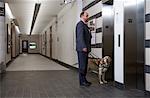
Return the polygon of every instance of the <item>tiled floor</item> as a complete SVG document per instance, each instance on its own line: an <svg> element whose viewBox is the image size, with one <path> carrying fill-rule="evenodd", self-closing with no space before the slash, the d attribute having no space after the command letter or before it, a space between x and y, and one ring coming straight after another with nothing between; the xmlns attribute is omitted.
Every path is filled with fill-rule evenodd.
<svg viewBox="0 0 150 98"><path fill-rule="evenodd" d="M93 83L91 87L79 87L78 76L78 71L76 70L71 69L69 70L63 70L35 71L9 71L1 77L0 86L0 98L150 98L150 96L145 94L143 91L135 90L121 90L114 87L111 83L103 85L99 85L98 82L96 74L88 73L88 80L92 82Z"/></svg>
<svg viewBox="0 0 150 98"><path fill-rule="evenodd" d="M6 72L8 73L3 76L1 83L2 88L1 89L1 97L4 98L150 98L150 96L146 96L143 91L133 90L121 90L114 87L110 84L104 85L99 85L96 76L93 74L89 74L88 76L88 80L90 80L93 84L92 86L87 88L85 87L79 87L78 80L78 72L74 70L56 71L57 70L53 71L47 71L19 72Z"/></svg>
<svg viewBox="0 0 150 98"><path fill-rule="evenodd" d="M7 69L7 71L30 71L45 70L70 70L66 68L62 66L61 66L58 64L40 55L36 54L23 54L21 55L14 60Z"/></svg>

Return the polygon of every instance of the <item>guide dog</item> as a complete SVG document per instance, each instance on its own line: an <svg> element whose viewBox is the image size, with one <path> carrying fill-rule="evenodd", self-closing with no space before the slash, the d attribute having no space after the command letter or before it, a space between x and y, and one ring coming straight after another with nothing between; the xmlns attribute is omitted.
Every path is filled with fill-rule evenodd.
<svg viewBox="0 0 150 98"><path fill-rule="evenodd" d="M95 65L98 67L98 71L99 83L102 84L107 83L107 81L105 79L105 74L110 66L111 65L111 61L112 61L111 57L107 56L103 57L105 58L92 59L92 61L94 64Z"/></svg>

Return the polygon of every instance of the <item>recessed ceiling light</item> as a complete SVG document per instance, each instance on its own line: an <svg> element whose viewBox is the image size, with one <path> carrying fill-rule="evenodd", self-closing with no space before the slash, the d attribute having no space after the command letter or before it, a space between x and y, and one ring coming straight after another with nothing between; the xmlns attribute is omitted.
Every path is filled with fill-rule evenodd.
<svg viewBox="0 0 150 98"><path fill-rule="evenodd" d="M11 19L12 19L16 18L14 17L8 4L9 3L5 3L5 8L6 12Z"/></svg>
<svg viewBox="0 0 150 98"><path fill-rule="evenodd" d="M20 34L20 31L18 26L15 26L15 30L16 29L18 34Z"/></svg>

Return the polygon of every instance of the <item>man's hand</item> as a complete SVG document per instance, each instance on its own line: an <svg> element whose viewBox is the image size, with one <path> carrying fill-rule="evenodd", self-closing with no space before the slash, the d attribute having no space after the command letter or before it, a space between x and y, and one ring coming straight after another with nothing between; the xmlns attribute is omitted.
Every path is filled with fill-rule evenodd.
<svg viewBox="0 0 150 98"><path fill-rule="evenodd" d="M87 52L87 48L83 48L83 52Z"/></svg>

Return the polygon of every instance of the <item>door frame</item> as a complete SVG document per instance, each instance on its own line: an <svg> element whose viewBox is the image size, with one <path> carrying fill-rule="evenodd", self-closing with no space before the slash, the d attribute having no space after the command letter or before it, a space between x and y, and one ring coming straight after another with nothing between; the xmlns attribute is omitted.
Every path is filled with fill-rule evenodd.
<svg viewBox="0 0 150 98"><path fill-rule="evenodd" d="M45 56L47 56L47 32L46 30L44 36L45 34Z"/></svg>
<svg viewBox="0 0 150 98"><path fill-rule="evenodd" d="M50 26L50 59L52 59L52 26Z"/></svg>
<svg viewBox="0 0 150 98"><path fill-rule="evenodd" d="M13 23L11 23L11 28L10 32L11 36L10 34L11 46L10 44L11 48L11 59L13 59L13 32L12 27Z"/></svg>
<svg viewBox="0 0 150 98"><path fill-rule="evenodd" d="M28 40L22 40L22 53L24 53L23 48L23 42L27 42L27 51L26 51L28 54L28 47L29 49L28 45L28 43L29 45Z"/></svg>

